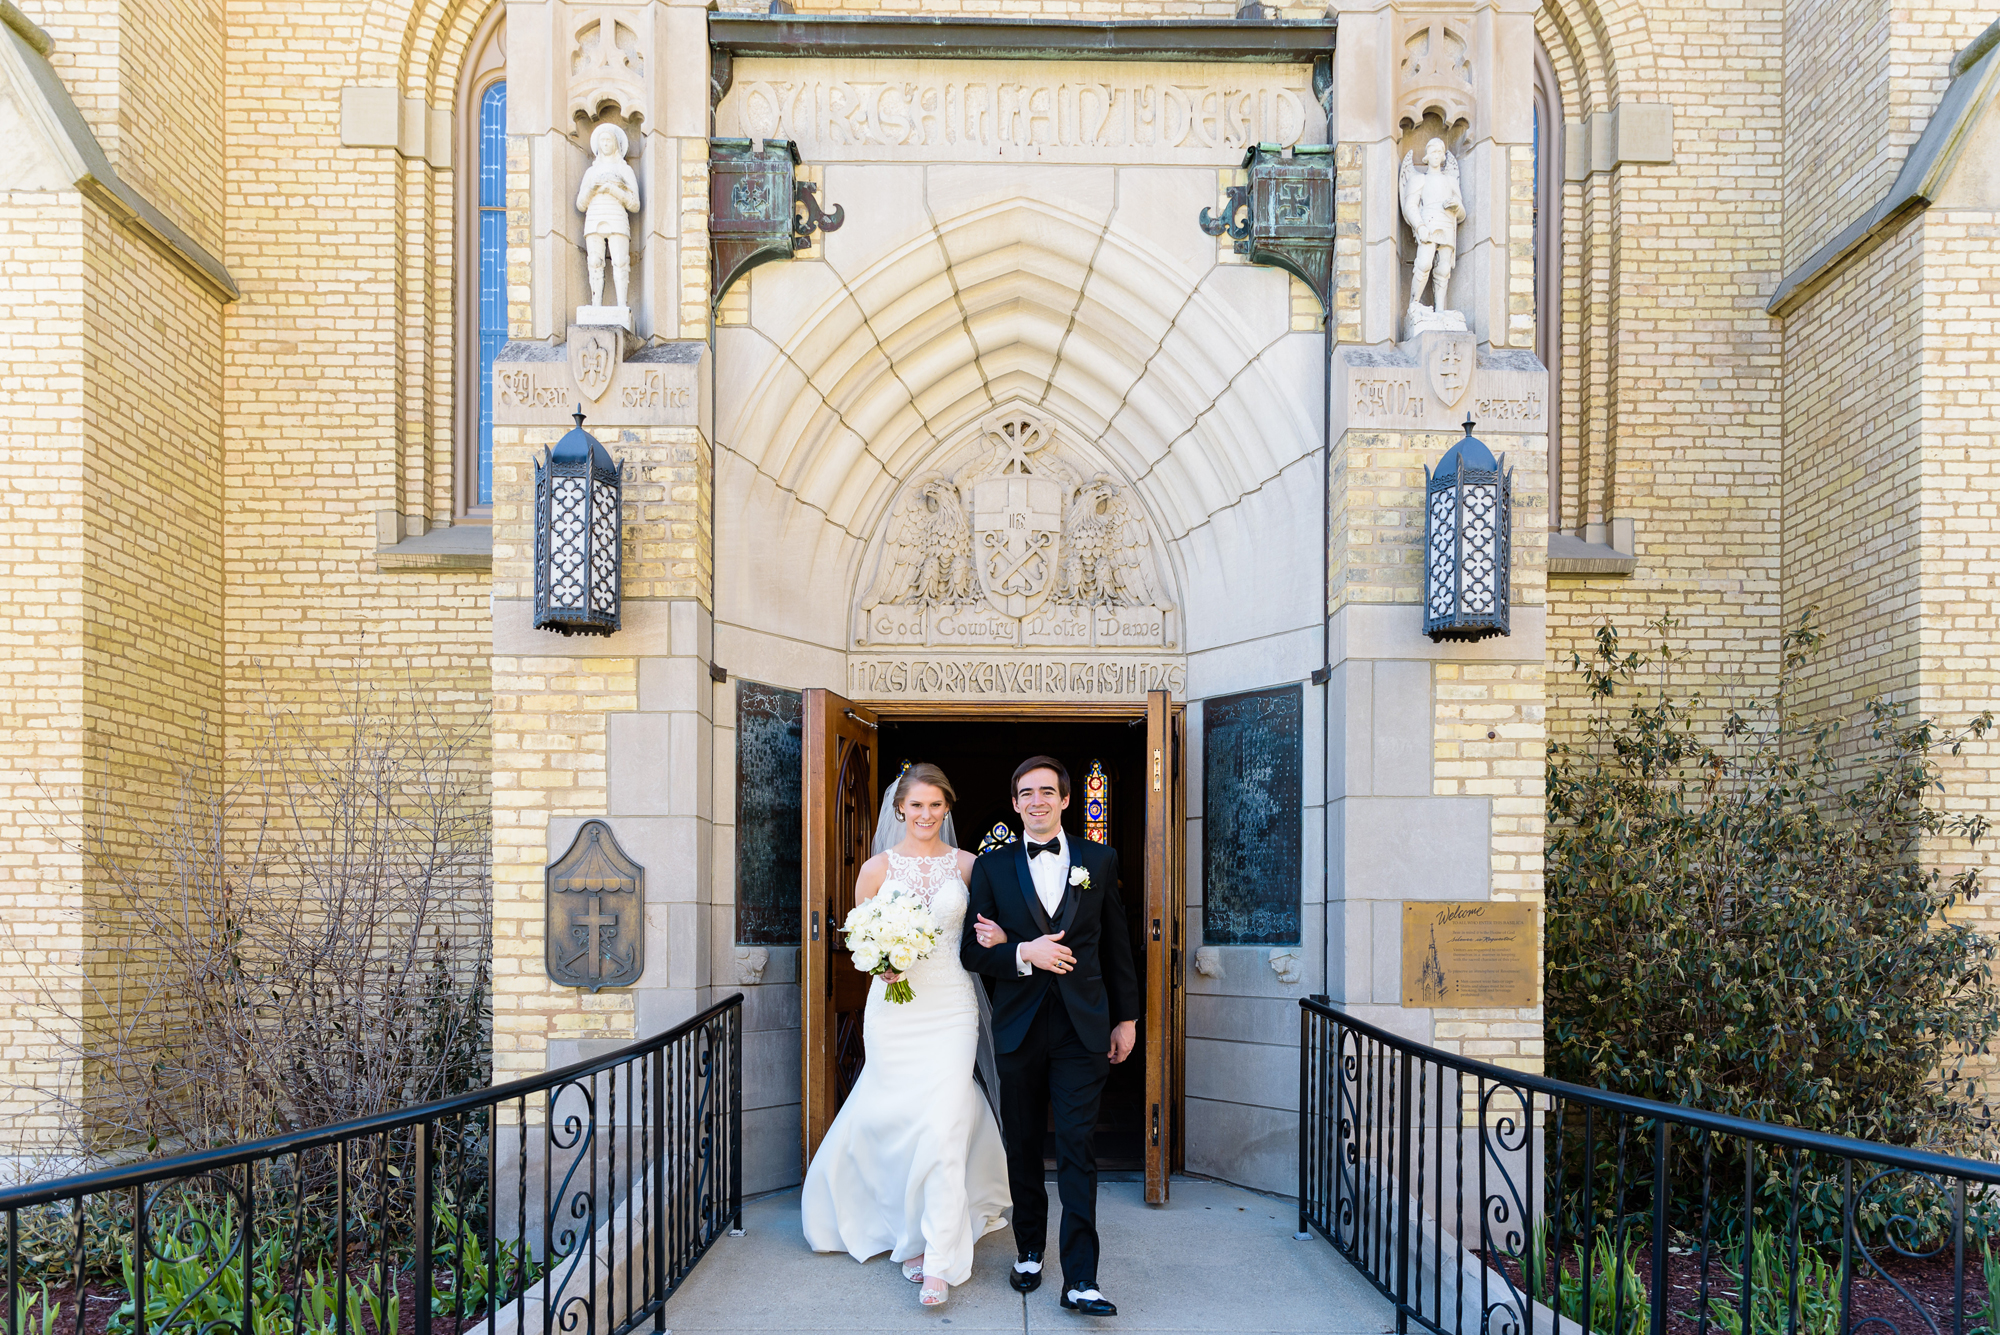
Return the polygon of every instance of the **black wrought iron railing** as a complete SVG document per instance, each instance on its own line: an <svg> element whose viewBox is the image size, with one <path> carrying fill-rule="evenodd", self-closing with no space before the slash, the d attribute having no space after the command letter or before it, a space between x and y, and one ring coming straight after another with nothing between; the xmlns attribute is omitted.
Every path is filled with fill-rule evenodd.
<svg viewBox="0 0 2000 1335"><path fill-rule="evenodd" d="M664 1304L723 1230L741 1227L742 999L739 993L666 1033L544 1075L350 1123L0 1192L6 1335L622 1335L645 1326L664 1331Z"/></svg>
<svg viewBox="0 0 2000 1335"><path fill-rule="evenodd" d="M1959 1335L2000 1331L2000 1239L2000 1165L1771 1125L1532 1076L1413 1042L1314 999L1301 1003L1299 1235L1321 1234L1395 1305L1398 1329L1460 1335Z"/></svg>

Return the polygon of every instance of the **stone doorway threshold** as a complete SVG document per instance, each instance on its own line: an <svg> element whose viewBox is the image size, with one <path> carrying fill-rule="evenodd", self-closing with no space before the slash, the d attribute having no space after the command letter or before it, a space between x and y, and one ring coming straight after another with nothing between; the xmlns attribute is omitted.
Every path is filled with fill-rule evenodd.
<svg viewBox="0 0 2000 1335"><path fill-rule="evenodd" d="M1378 1335L1394 1329L1394 1310L1322 1238L1295 1241L1296 1211L1292 1203L1204 1179L1175 1177L1168 1206L1147 1207L1138 1181L1100 1181L1099 1200L1103 1291L1121 1307L1119 1317L1093 1321L1059 1308L1054 1265L1042 1289L1024 1299L1007 1285L1015 1249L1006 1229L980 1241L973 1278L936 1311L919 1308L916 1290L883 1255L864 1265L845 1255L814 1255L800 1234L797 1188L761 1198L745 1206L745 1237L721 1237L666 1308L666 1326L675 1335L880 1331L1023 1332L1103 1330L1122 1332L1324 1332L1330 1335Z"/></svg>

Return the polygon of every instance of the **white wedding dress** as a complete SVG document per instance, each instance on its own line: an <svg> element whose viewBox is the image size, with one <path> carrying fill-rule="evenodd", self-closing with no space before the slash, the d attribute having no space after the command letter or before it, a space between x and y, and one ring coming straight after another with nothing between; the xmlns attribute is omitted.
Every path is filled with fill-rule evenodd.
<svg viewBox="0 0 2000 1335"><path fill-rule="evenodd" d="M865 1065L808 1168L802 1198L804 1237L816 1252L846 1251L862 1262L885 1251L898 1262L923 1254L925 1272L955 1286L967 1282L977 1239L1003 1226L1011 1200L1001 1131L973 1076L979 1024L974 979L959 962L959 941L969 898L953 852L938 858L909 858L891 850L884 889L898 885L928 902L940 930L938 947L906 973L915 998L903 1004L888 1003L882 978L872 979L864 1016Z"/></svg>

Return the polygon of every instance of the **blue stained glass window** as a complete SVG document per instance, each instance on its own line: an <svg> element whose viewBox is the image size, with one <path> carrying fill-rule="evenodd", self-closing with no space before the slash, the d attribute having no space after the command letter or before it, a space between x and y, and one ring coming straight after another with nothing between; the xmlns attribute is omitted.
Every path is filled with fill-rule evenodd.
<svg viewBox="0 0 2000 1335"><path fill-rule="evenodd" d="M477 478L477 504L492 504L493 367L498 353L508 337L506 179L506 84L502 81L492 84L481 97L478 148L479 348L480 367Z"/></svg>

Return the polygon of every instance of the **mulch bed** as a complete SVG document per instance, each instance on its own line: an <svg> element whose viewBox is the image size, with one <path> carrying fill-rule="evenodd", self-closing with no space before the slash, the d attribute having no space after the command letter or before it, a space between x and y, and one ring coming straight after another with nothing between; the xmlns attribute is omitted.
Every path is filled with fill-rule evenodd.
<svg viewBox="0 0 2000 1335"><path fill-rule="evenodd" d="M1953 1258L1949 1250L1928 1260L1877 1254L1874 1259L1889 1278L1877 1273L1857 1255L1854 1259L1849 1332L1869 1321L1884 1323L1869 1326L1869 1335L1929 1335L1932 1327L1946 1335L1954 1333L1954 1299ZM1712 1335L1720 1329L1711 1317L1705 1327L1701 1321L1702 1267L1698 1253L1670 1249L1667 1259L1668 1335ZM1963 1331L1982 1324L1986 1293L1978 1252L1973 1248L1966 1258ZM1711 1248L1706 1287L1710 1297L1733 1303L1738 1295L1730 1274L1738 1255ZM1522 1279L1518 1261L1488 1254L1486 1259L1518 1286ZM1572 1274L1581 1274L1581 1259L1573 1246L1564 1248L1563 1265ZM1636 1247L1642 1281L1650 1281L1650 1251ZM1609 1328L1612 1318L1592 1312L1594 1323ZM1896 1283L1909 1292L1910 1299L1897 1290ZM1829 1256L1837 1271L1838 1256Z"/></svg>

